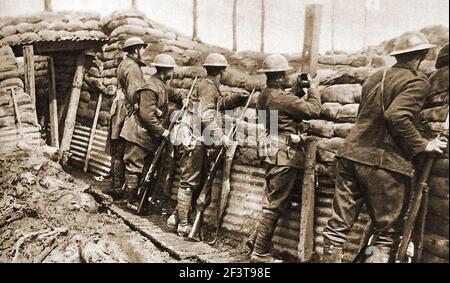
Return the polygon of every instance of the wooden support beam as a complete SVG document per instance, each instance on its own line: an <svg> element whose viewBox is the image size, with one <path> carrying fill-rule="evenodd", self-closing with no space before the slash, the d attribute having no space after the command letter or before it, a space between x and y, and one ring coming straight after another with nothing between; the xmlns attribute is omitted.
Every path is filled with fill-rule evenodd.
<svg viewBox="0 0 450 283"><path fill-rule="evenodd" d="M93 144L96 132L97 125L100 109L102 101L102 93L99 93L98 101L97 102L96 109L92 126L91 130L90 137L87 150L86 157L84 165L84 172L87 172Z"/></svg>
<svg viewBox="0 0 450 283"><path fill-rule="evenodd" d="M59 132L58 115L57 110L58 112L56 92L55 75L54 59L51 55L48 59L48 66L49 86L48 84L49 92L48 98L49 110L49 118L50 140L50 144L51 146L59 148Z"/></svg>
<svg viewBox="0 0 450 283"><path fill-rule="evenodd" d="M261 17L260 36L260 52L262 52L263 54L265 47L265 10L265 0L261 0Z"/></svg>
<svg viewBox="0 0 450 283"><path fill-rule="evenodd" d="M193 32L192 37L193 39L197 39L198 37L198 10L197 12L198 4L198 0L193 0Z"/></svg>
<svg viewBox="0 0 450 283"><path fill-rule="evenodd" d="M24 74L25 92L29 94L31 98L32 105L34 109L35 114L36 112L36 106L35 83L35 77L34 54L34 50L32 45L27 45L23 47L24 63Z"/></svg>
<svg viewBox="0 0 450 283"><path fill-rule="evenodd" d="M137 0L131 0L132 2L132 9L137 10Z"/></svg>
<svg viewBox="0 0 450 283"><path fill-rule="evenodd" d="M316 76L317 72L319 44L321 26L322 12L322 5L318 4L309 4L311 5L306 5L305 20L304 40L302 60L302 64L301 68L303 74L308 74L312 77Z"/></svg>
<svg viewBox="0 0 450 283"><path fill-rule="evenodd" d="M232 24L233 42L233 51L237 51L237 1L239 0L233 0L232 17Z"/></svg>
<svg viewBox="0 0 450 283"><path fill-rule="evenodd" d="M70 150L70 146L72 139L73 134L76 120L76 115L78 107L83 79L85 71L84 62L85 64L85 57L82 53L77 59L77 65L71 91L69 104L65 121L64 130L61 142L59 157L63 162L66 162L65 153Z"/></svg>
<svg viewBox="0 0 450 283"><path fill-rule="evenodd" d="M304 176L301 191L301 201L300 224L300 233L298 249L298 257L301 262L306 262L312 259L314 248L314 218L315 196L316 180L315 176L316 158L318 139L316 138L311 138L307 140Z"/></svg>
<svg viewBox="0 0 450 283"><path fill-rule="evenodd" d="M50 0L44 0L44 10L47 12L51 12L52 10L52 1Z"/></svg>
<svg viewBox="0 0 450 283"><path fill-rule="evenodd" d="M59 128L60 140L62 137L62 132L64 131L64 127L63 120L65 118L70 101L70 93L66 93L64 97L63 104L61 105L60 106L58 110L58 122Z"/></svg>

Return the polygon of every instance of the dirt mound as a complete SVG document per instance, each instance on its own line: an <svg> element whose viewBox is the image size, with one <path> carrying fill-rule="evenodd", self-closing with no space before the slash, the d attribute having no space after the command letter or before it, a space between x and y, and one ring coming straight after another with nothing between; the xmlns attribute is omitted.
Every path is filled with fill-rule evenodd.
<svg viewBox="0 0 450 283"><path fill-rule="evenodd" d="M0 158L0 206L2 210L0 214L0 262L166 262L171 260L168 254L160 252L149 241L133 231L114 215L108 213L100 207L91 195L87 193L89 185L76 179L64 172L60 165L52 160L56 157L56 150L48 146L28 151L18 151Z"/></svg>

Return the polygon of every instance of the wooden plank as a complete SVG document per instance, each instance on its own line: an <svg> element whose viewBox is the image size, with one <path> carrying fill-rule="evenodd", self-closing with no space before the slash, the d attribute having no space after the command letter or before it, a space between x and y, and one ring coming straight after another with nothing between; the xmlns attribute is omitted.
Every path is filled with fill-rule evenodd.
<svg viewBox="0 0 450 283"><path fill-rule="evenodd" d="M69 151L72 138L74 130L76 119L76 115L78 107L85 69L84 65L85 57L82 53L77 59L77 65L73 81L72 90L70 95L69 108L68 106L65 122L63 135L61 141L59 157L61 159L63 159L65 152Z"/></svg>
<svg viewBox="0 0 450 283"><path fill-rule="evenodd" d="M237 0L233 0L232 15L232 25L233 43L233 51L237 51Z"/></svg>
<svg viewBox="0 0 450 283"><path fill-rule="evenodd" d="M314 249L314 217L315 195L316 181L315 174L316 158L318 139L316 138L312 138L307 141L306 158L303 182L301 189L301 201L300 224L300 231L298 251L299 260L302 262L311 261Z"/></svg>
<svg viewBox="0 0 450 283"><path fill-rule="evenodd" d="M302 64L301 68L303 74L310 74L311 77L315 77L317 73L318 64L318 60L319 44L321 24L322 12L322 5L318 4L309 4L311 5L306 5L305 20L304 40L302 60Z"/></svg>
<svg viewBox="0 0 450 283"><path fill-rule="evenodd" d="M57 110L58 112L56 92L55 76L54 59L51 55L48 59L48 69L49 83L48 87L49 91L48 101L49 105L49 118L50 140L50 145L53 147L59 148L59 132L58 115Z"/></svg>
<svg viewBox="0 0 450 283"><path fill-rule="evenodd" d="M44 0L44 10L47 12L51 12L52 10L52 1L50 0Z"/></svg>
<svg viewBox="0 0 450 283"><path fill-rule="evenodd" d="M34 56L34 50L32 45L27 45L23 47L24 63L24 74L25 92L29 94L31 97L31 101L34 108L36 107L35 104L36 100L35 89L35 77Z"/></svg>
<svg viewBox="0 0 450 283"><path fill-rule="evenodd" d="M265 40L265 0L261 0L261 18L260 35L260 52L262 52L263 53L265 48L264 44Z"/></svg>
<svg viewBox="0 0 450 283"><path fill-rule="evenodd" d="M97 102L96 109L95 113L92 127L88 146L87 150L86 157L84 165L84 172L87 172L89 161L91 155L92 147L94 140L94 139L96 132L97 125L100 109L100 108L102 101L102 93L99 93L98 101Z"/></svg>
<svg viewBox="0 0 450 283"><path fill-rule="evenodd" d="M198 9L197 11L198 5L198 0L193 0L193 32L192 37L193 39L197 39L198 37Z"/></svg>

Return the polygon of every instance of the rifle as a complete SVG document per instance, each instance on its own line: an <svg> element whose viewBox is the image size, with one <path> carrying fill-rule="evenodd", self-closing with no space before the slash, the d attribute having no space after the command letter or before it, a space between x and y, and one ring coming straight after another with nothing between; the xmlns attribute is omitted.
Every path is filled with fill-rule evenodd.
<svg viewBox="0 0 450 283"><path fill-rule="evenodd" d="M424 198L427 199L428 187L427 183L430 175L431 171L434 161L434 155L425 160L424 166L413 187L412 196L406 214L405 218L405 222L403 226L402 235L398 250L396 257L396 262L405 262L407 255L406 256L408 247L414 227L418 212L420 208ZM449 127L449 116L447 115L446 123L445 127L445 131L448 131ZM437 139L440 138L441 134L437 135Z"/></svg>
<svg viewBox="0 0 450 283"><path fill-rule="evenodd" d="M222 145L218 154L209 171L204 185L197 199L196 204L196 211L197 209L195 220L192 228L188 236L189 239L197 241L199 240L199 233L203 216L203 211L209 204L211 196L212 183L216 174L221 161L226 151L225 145ZM242 120L252 98L255 92L254 88L247 101L243 111L235 125L231 128L227 138L232 138L236 132Z"/></svg>
<svg viewBox="0 0 450 283"><path fill-rule="evenodd" d="M167 143L168 139L164 138L161 142L156 151L154 157L150 166L145 176L141 181L141 185L144 189L139 205L137 209L137 214L141 215L143 213L143 209L147 200L151 181L156 171L157 165L158 165ZM169 126L168 131L170 132L178 121L180 117L182 117L186 111L188 103L186 103L182 108L179 113L177 118L172 120ZM187 99L189 101L195 86L198 77L195 77L188 94Z"/></svg>

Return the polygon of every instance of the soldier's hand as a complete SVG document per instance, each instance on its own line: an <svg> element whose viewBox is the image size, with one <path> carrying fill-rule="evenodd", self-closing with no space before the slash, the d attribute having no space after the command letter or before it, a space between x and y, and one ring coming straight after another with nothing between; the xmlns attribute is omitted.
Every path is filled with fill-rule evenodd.
<svg viewBox="0 0 450 283"><path fill-rule="evenodd" d="M308 77L310 84L310 88L318 88L318 87L320 83L320 79L318 75L316 75L313 79L309 74Z"/></svg>
<svg viewBox="0 0 450 283"><path fill-rule="evenodd" d="M223 145L227 148L232 144L232 140L226 135L223 135L221 141Z"/></svg>
<svg viewBox="0 0 450 283"><path fill-rule="evenodd" d="M170 132L166 129L165 129L162 135L163 138L168 139L170 135Z"/></svg>
<svg viewBox="0 0 450 283"><path fill-rule="evenodd" d="M425 152L433 153L433 152L442 154L446 147L447 147L448 143L447 139L443 137L429 141L425 149Z"/></svg>

